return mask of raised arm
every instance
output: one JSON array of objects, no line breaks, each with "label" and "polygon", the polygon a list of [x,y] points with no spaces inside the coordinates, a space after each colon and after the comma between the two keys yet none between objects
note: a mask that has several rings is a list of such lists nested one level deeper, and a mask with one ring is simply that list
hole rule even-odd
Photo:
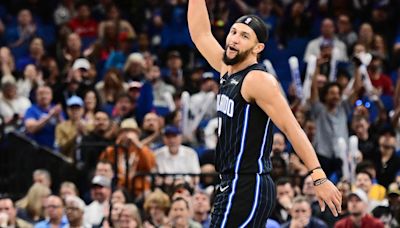
[{"label": "raised arm", "polygon": [[[311,144],[306,135],[296,120],[286,101],[283,97],[280,92],[278,83],[275,78],[271,75],[261,71],[253,71],[245,78],[241,92],[246,101],[254,102],[266,112],[274,123],[288,138],[297,154],[305,164],[308,170],[314,170],[321,165]],[[322,211],[325,207],[324,201],[328,205],[334,215],[341,211],[341,194],[331,182],[325,179],[327,177],[322,170],[318,168],[318,172],[313,172],[311,176],[314,182],[316,195],[317,195]],[[321,183],[318,183],[321,178],[325,180]]]},{"label": "raised arm", "polygon": [[188,21],[189,31],[192,39],[197,48],[200,52],[213,68],[219,72],[221,72],[223,64],[222,59],[224,50],[217,41],[212,34],[210,21],[206,5],[205,0],[189,0],[188,13]]}]

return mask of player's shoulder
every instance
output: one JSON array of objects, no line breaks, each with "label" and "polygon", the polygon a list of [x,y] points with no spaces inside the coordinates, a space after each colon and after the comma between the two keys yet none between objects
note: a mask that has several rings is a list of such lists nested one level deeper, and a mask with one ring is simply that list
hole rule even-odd
[{"label": "player's shoulder", "polygon": [[277,83],[278,83],[275,77],[271,74],[263,70],[257,69],[253,69],[255,70],[251,70],[246,77],[244,83],[247,83],[259,85],[271,86],[278,85]]}]

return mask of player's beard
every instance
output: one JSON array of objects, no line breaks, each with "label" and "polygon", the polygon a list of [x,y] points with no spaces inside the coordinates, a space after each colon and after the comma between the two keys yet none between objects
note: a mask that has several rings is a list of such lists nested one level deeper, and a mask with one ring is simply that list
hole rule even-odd
[{"label": "player's beard", "polygon": [[247,50],[243,52],[238,52],[234,58],[229,58],[227,55],[227,51],[228,45],[225,49],[223,57],[223,62],[227,65],[233,65],[238,64],[244,61],[251,52],[252,50],[252,48],[250,48]]}]

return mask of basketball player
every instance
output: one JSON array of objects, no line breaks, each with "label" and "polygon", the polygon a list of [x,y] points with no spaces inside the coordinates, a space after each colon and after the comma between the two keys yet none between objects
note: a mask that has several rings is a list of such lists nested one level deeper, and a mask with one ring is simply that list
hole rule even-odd
[{"label": "basketball player", "polygon": [[272,142],[272,130],[273,122],[288,137],[296,152],[306,165],[314,182],[315,190],[322,211],[325,211],[325,203],[336,217],[341,211],[341,194],[333,184],[328,180],[317,159],[314,149],[294,117],[286,101],[281,94],[278,83],[274,77],[266,72],[264,67],[257,62],[257,57],[264,49],[264,44],[267,40],[267,28],[261,19],[253,15],[244,16],[238,19],[232,26],[226,39],[226,48],[222,48],[212,34],[205,0],[189,0],[188,17],[189,30],[193,41],[198,49],[214,69],[220,72],[220,90],[217,99],[217,109],[219,122],[218,131],[219,140],[217,145],[216,164],[217,171],[221,174],[221,185],[216,196],[212,218],[211,227],[265,227],[266,221],[274,206],[276,197],[274,184],[269,174],[272,168],[269,158]]}]

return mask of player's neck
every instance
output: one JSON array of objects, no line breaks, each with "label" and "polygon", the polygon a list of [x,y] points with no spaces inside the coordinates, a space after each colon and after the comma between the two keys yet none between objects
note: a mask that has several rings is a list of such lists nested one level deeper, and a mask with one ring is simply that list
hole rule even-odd
[{"label": "player's neck", "polygon": [[231,65],[228,66],[228,71],[227,69],[228,75],[230,75],[234,74],[248,67],[249,66],[254,64],[257,63],[257,59],[249,58],[247,58],[247,59],[237,64]]}]

